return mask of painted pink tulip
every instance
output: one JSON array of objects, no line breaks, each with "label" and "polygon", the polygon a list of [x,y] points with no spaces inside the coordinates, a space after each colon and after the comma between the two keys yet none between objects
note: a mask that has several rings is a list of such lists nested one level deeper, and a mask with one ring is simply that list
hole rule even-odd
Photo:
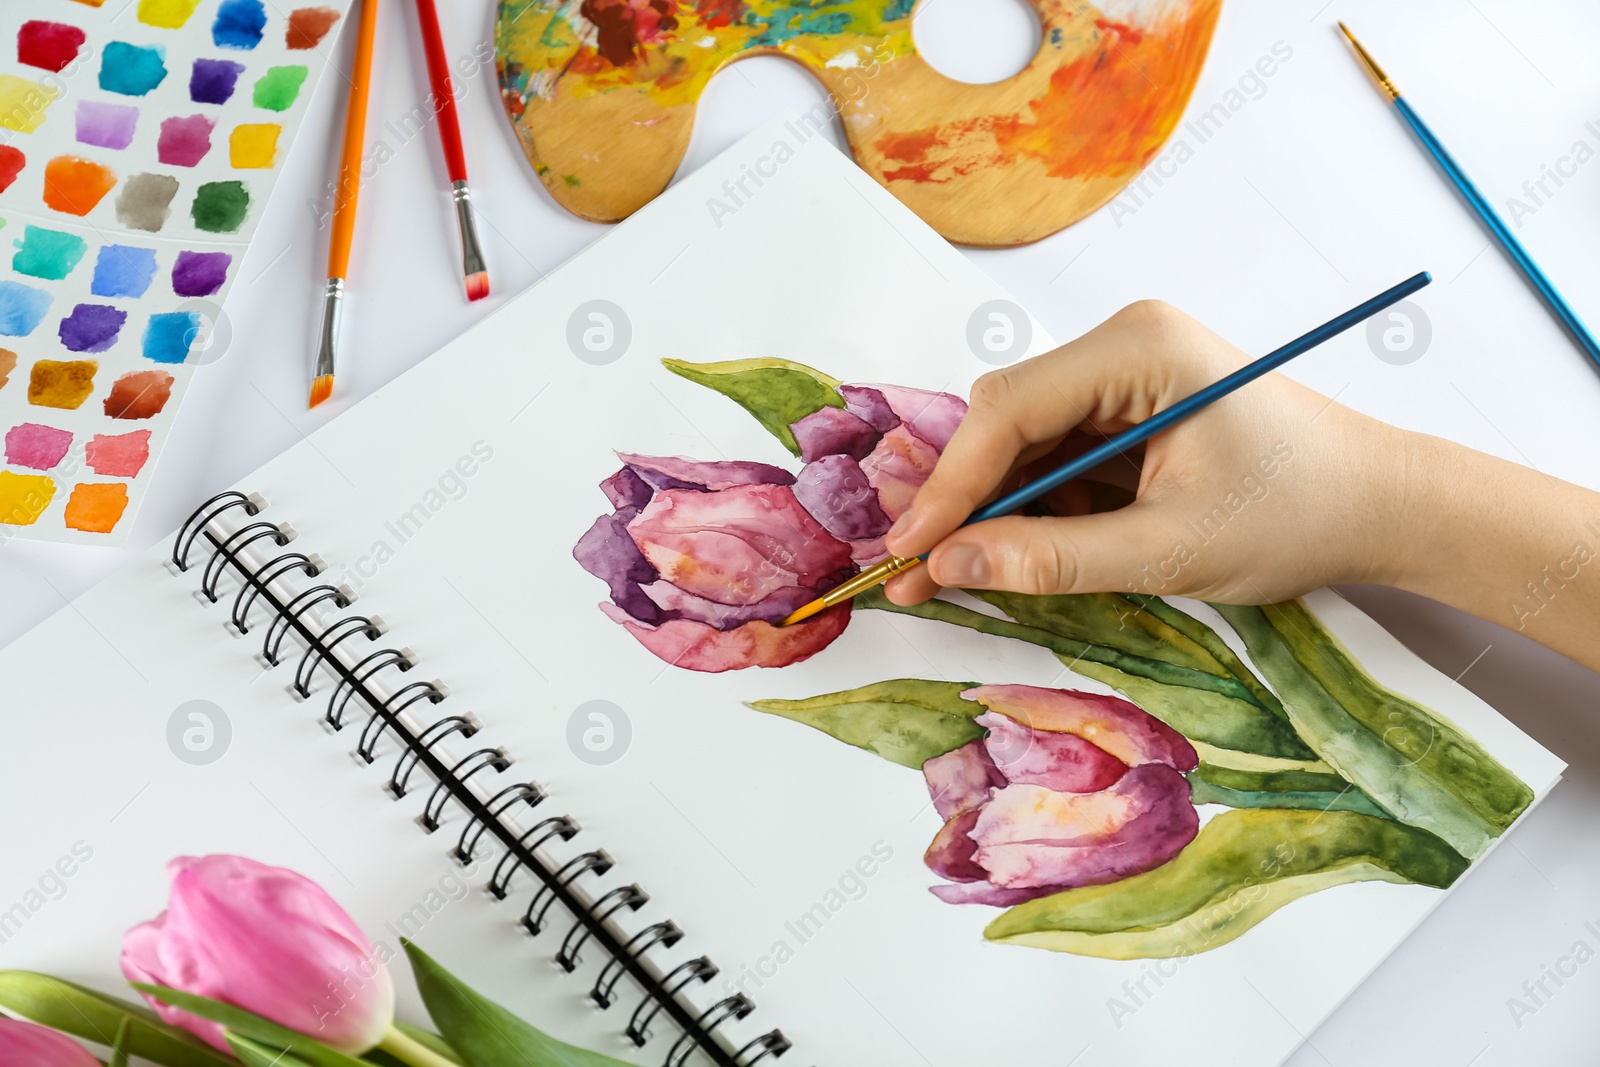
[{"label": "painted pink tulip", "polygon": [[22,1020],[0,1017],[0,1064],[30,1067],[101,1067],[100,1061],[83,1047],[67,1036],[44,1026]]},{"label": "painted pink tulip", "polygon": [[839,637],[849,621],[849,604],[840,604],[803,623],[785,628],[775,624],[855,573],[850,546],[831,535],[796,499],[793,475],[777,467],[751,462],[710,462],[621,454],[624,467],[600,485],[615,510],[597,520],[574,547],[574,557],[588,572],[608,583],[612,600],[600,607],[657,657],[678,667],[712,673],[753,666],[780,667],[808,658]]},{"label": "painted pink tulip", "polygon": [[887,555],[883,539],[892,523],[909,509],[912,499],[930,474],[968,407],[964,401],[952,394],[886,385],[844,385],[839,390],[847,405],[843,408],[824,407],[790,425],[806,465],[794,481],[795,496],[829,533],[851,545],[853,561],[861,567],[877,562]]},{"label": "painted pink tulip", "polygon": [[924,856],[928,866],[951,883],[931,888],[945,902],[1008,906],[1065,889],[1113,882],[1156,867],[1176,856],[1198,833],[1198,817],[1184,773],[1196,767],[1198,755],[1185,738],[1135,705],[1117,697],[1020,685],[987,685],[961,693],[989,709],[975,720],[989,735],[926,762],[923,769],[936,810],[946,822]]},{"label": "painted pink tulip", "polygon": [[[170,893],[167,910],[125,934],[121,959],[122,972],[131,981],[163,985],[245,1009],[355,1056],[375,1047],[394,1021],[394,988],[388,971],[372,942],[324,890],[302,875],[237,856],[213,855],[200,858],[180,857],[169,862]],[[169,1023],[183,1027],[224,1052],[229,1050],[219,1025],[152,1000],[152,1007]]]}]

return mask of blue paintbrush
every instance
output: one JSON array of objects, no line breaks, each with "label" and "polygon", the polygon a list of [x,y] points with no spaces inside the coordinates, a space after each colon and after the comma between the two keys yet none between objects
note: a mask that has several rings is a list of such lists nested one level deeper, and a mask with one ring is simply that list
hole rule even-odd
[{"label": "blue paintbrush", "polygon": [[1504,222],[1398,90],[1392,81],[1343,23],[1337,25],[1353,47],[1358,57],[1408,125],[1476,213],[1589,358],[1600,368],[1600,344]]},{"label": "blue paintbrush", "polygon": [[[963,526],[1007,515],[1195,414],[1234,391],[1420,290],[1432,280],[1428,272],[1422,272],[1318,327],[1286,345],[1181,400],[1087,452],[1045,476],[1002,497],[971,514]],[[915,558],[889,557],[784,618],[780,625],[788,626],[817,614],[926,561],[927,553]]]}]

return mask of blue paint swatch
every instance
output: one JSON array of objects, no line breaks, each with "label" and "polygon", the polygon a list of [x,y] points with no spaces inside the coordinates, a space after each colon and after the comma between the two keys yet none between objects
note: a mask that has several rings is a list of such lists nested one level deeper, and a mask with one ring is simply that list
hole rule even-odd
[{"label": "blue paint swatch", "polygon": [[115,343],[121,328],[125,324],[128,312],[108,305],[79,303],[70,314],[59,323],[59,336],[62,343],[69,351],[84,353],[98,353],[106,351]]},{"label": "blue paint swatch", "polygon": [[0,281],[0,335],[15,337],[25,337],[32,333],[49,309],[53,297],[49,292],[11,281]]},{"label": "blue paint swatch", "polygon": [[225,60],[199,58],[194,61],[189,86],[191,100],[195,102],[220,105],[226,103],[233,95],[238,77],[246,70],[243,64]]},{"label": "blue paint swatch", "polygon": [[150,285],[157,271],[156,254],[153,249],[111,244],[101,247],[98,253],[91,288],[94,296],[142,298]]},{"label": "blue paint swatch", "polygon": [[261,41],[266,23],[266,13],[261,0],[223,0],[218,10],[212,29],[213,40],[217,46],[245,50],[254,49]]},{"label": "blue paint swatch", "polygon": [[144,96],[163,81],[167,73],[164,61],[165,49],[160,46],[142,47],[119,41],[111,41],[104,47],[99,75],[99,87],[103,90],[130,96]]},{"label": "blue paint swatch", "polygon": [[195,312],[152,313],[143,338],[143,356],[155,362],[169,364],[183,363],[187,357],[192,342],[200,333],[202,326],[201,315]]}]

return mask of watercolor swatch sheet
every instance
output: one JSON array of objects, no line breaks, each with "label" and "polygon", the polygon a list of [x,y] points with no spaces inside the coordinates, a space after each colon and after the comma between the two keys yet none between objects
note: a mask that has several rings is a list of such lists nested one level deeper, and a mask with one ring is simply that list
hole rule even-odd
[{"label": "watercolor swatch sheet", "polygon": [[[882,536],[959,422],[969,385],[996,361],[1046,350],[1051,340],[1002,291],[801,121],[763,126],[458,340],[239,483],[266,505],[235,523],[292,523],[293,544],[240,534],[257,566],[282,552],[316,553],[328,566],[316,579],[282,572],[285,591],[324,581],[357,597],[346,608],[319,602],[309,618],[382,617],[335,650],[352,665],[385,648],[409,649],[406,673],[370,660],[391,689],[438,679],[444,699],[406,712],[441,726],[441,752],[504,754],[472,780],[488,794],[534,779],[549,793],[520,825],[568,813],[582,831],[539,846],[591,900],[636,882],[650,901],[611,917],[625,936],[671,919],[684,939],[648,952],[663,972],[704,954],[718,969],[682,992],[698,1009],[741,995],[755,1008],[722,1028],[734,1047],[778,1027],[795,1045],[781,1063],[1265,1067],[1282,1062],[1559,779],[1563,763],[1330,591],[1260,610],[1141,595],[1024,599],[956,593],[911,612],[868,597],[790,629],[771,622],[879,556]],[[80,839],[93,850],[62,895],[35,895],[0,920],[0,967],[44,970],[114,993],[122,986],[109,945],[161,907],[169,857],[230,852],[299,871],[324,886],[391,955],[406,936],[465,981],[558,1038],[637,1064],[660,1064],[678,1033],[662,1018],[643,1049],[621,1036],[638,994],[602,1012],[587,997],[606,960],[590,941],[572,974],[551,964],[570,919],[529,940],[517,924],[536,883],[519,873],[500,903],[478,891],[496,869],[493,849],[461,866],[448,853],[470,827],[453,807],[431,835],[416,825],[433,785],[420,770],[399,802],[383,790],[400,754],[392,735],[376,734],[372,761],[350,758],[368,717],[353,703],[341,732],[318,725],[341,690],[320,668],[306,700],[287,693],[300,655],[290,637],[277,668],[257,659],[272,631],[258,601],[245,636],[224,626],[242,587],[226,575],[202,604],[204,540],[181,576],[162,566],[170,540],[0,654],[13,750],[62,756],[12,762],[0,798],[35,815],[8,828],[9,869],[45,872]],[[708,209],[730,185],[743,190],[732,214]],[[615,863],[598,874],[575,859],[598,848]],[[423,1019],[404,993],[401,1018]]]},{"label": "watercolor swatch sheet", "polygon": [[349,0],[306,0],[297,4],[241,0],[11,0],[0,7],[0,460],[0,535],[106,544],[118,543],[131,522],[196,360],[201,358],[314,85],[327,61]]}]

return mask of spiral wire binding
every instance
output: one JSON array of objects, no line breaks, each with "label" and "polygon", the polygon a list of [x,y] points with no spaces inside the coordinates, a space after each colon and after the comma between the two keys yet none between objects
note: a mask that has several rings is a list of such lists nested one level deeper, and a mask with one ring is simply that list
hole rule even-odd
[{"label": "spiral wire binding", "polygon": [[619,980],[627,975],[643,993],[623,1033],[640,1048],[650,1041],[652,1024],[663,1014],[679,1029],[662,1067],[682,1067],[696,1050],[718,1067],[745,1067],[785,1053],[793,1044],[776,1028],[733,1050],[718,1038],[718,1027],[749,1015],[755,1004],[740,992],[702,1008],[680,996],[688,987],[707,984],[720,971],[703,955],[660,973],[646,953],[673,949],[685,935],[672,920],[658,921],[626,936],[611,925],[615,916],[640,910],[651,898],[637,883],[616,887],[589,902],[579,882],[586,875],[596,879],[611,871],[615,863],[604,849],[587,850],[559,864],[545,859],[540,846],[574,838],[582,829],[569,815],[552,815],[522,830],[513,815],[538,807],[549,795],[535,782],[517,782],[483,799],[472,779],[486,771],[505,772],[513,762],[503,749],[485,746],[453,759],[437,750],[448,737],[473,738],[480,726],[470,715],[449,715],[418,729],[405,710],[424,701],[437,705],[449,692],[437,681],[412,682],[381,698],[371,684],[390,671],[405,673],[417,665],[409,651],[383,647],[348,664],[335,651],[359,635],[375,643],[385,630],[379,618],[348,614],[319,627],[314,609],[345,611],[355,594],[334,584],[314,584],[290,596],[278,590],[297,572],[313,579],[324,570],[320,559],[300,552],[281,552],[258,564],[251,559],[265,542],[282,549],[294,536],[290,527],[252,520],[266,505],[260,497],[231,490],[211,498],[192,513],[176,537],[171,563],[176,572],[188,571],[195,544],[203,540],[211,553],[202,572],[201,595],[216,604],[221,576],[231,569],[241,583],[229,615],[230,629],[241,635],[249,632],[249,613],[258,602],[272,615],[262,642],[261,662],[276,667],[291,632],[306,647],[295,669],[292,695],[309,700],[319,665],[336,679],[321,723],[332,732],[343,729],[351,701],[359,698],[369,714],[354,755],[368,765],[375,760],[379,741],[387,732],[402,750],[384,787],[395,800],[407,794],[412,774],[422,768],[434,783],[417,821],[429,834],[440,828],[452,799],[468,820],[449,855],[460,865],[469,864],[486,835],[503,849],[485,889],[495,899],[507,898],[516,872],[526,870],[540,884],[519,922],[534,937],[548,927],[550,909],[558,902],[573,920],[554,958],[569,973],[578,968],[580,950],[591,943],[607,956],[588,998],[603,1010],[616,1003]]}]

